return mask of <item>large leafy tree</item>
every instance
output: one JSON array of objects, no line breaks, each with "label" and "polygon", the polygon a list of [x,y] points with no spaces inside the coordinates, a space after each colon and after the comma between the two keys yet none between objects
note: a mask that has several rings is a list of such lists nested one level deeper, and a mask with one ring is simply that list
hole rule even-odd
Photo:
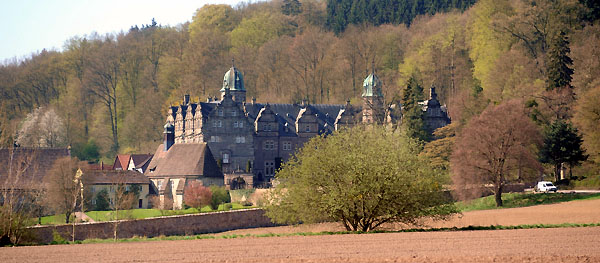
[{"label": "large leafy tree", "polygon": [[598,126],[600,122],[600,104],[598,103],[600,100],[600,85],[598,87],[591,89],[583,94],[577,103],[576,110],[573,121],[582,132],[583,134],[583,145],[588,153],[592,156],[592,158],[596,163],[600,163],[600,131],[598,131]]},{"label": "large leafy tree", "polygon": [[444,219],[457,212],[454,206],[443,193],[442,185],[436,172],[431,167],[428,160],[417,155],[417,145],[413,140],[380,126],[357,126],[351,129],[339,131],[328,137],[314,137],[293,157],[289,160],[277,174],[277,179],[280,184],[270,193],[267,214],[274,222],[285,223],[332,221],[341,222],[348,231],[371,231],[385,223],[398,222],[417,225],[422,218]]},{"label": "large leafy tree", "polygon": [[[522,102],[513,100],[496,106],[491,105],[478,116],[473,118],[465,127],[457,138],[454,150],[451,159],[451,168],[453,175],[453,180],[457,188],[457,193],[466,197],[473,197],[481,193],[485,186],[490,185],[495,196],[496,206],[503,206],[501,197],[505,185],[511,182],[523,180],[523,170],[527,168],[535,170],[540,168],[531,146],[537,144],[540,136],[537,126],[528,118],[524,111]],[[536,175],[535,171],[531,171],[530,175]]]},{"label": "large leafy tree", "polygon": [[587,160],[587,156],[582,148],[582,138],[577,129],[570,124],[561,120],[556,120],[548,127],[545,133],[543,145],[540,150],[540,160],[545,163],[549,163],[554,165],[555,179],[560,181],[560,170],[563,163],[568,163],[571,167],[579,164],[583,161]]}]

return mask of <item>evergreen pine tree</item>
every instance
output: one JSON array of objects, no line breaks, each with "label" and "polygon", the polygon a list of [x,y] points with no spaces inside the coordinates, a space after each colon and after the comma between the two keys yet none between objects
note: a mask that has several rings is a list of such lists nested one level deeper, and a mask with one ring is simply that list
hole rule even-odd
[{"label": "evergreen pine tree", "polygon": [[431,138],[429,134],[425,129],[424,114],[422,107],[417,103],[423,99],[423,89],[412,76],[408,82],[404,90],[402,98],[402,125],[407,136],[423,141],[427,141]]},{"label": "evergreen pine tree", "polygon": [[573,63],[572,59],[568,55],[570,51],[568,39],[562,30],[553,41],[550,49],[548,53],[548,83],[547,90],[560,89],[566,87],[571,87],[570,85],[572,78],[573,70],[571,67]]},{"label": "evergreen pine tree", "polygon": [[540,150],[540,161],[544,163],[549,163],[554,165],[555,175],[556,182],[560,179],[560,168],[563,163],[569,164],[572,167],[578,165],[583,161],[587,160],[587,156],[582,148],[582,138],[577,129],[572,126],[572,125],[561,120],[556,120],[546,130],[542,147]]},{"label": "evergreen pine tree", "polygon": [[297,0],[283,0],[283,5],[282,3],[281,9],[283,14],[288,15],[295,16],[301,13],[302,11],[301,3]]}]

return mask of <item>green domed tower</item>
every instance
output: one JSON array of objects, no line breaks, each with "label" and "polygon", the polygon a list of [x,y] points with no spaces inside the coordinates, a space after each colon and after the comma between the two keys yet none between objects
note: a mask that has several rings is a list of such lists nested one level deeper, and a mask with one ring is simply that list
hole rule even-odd
[{"label": "green domed tower", "polygon": [[382,90],[382,82],[379,78],[375,73],[373,65],[372,73],[367,76],[363,82],[363,91],[362,95],[363,99],[363,117],[362,119],[363,123],[383,123],[385,115],[384,108],[384,102]]},{"label": "green domed tower", "polygon": [[246,91],[244,85],[243,76],[241,72],[235,67],[232,59],[232,67],[226,72],[224,76],[222,89],[220,90],[222,95],[222,99],[224,98],[226,89],[229,89],[230,93],[232,96],[234,101],[239,102],[245,102],[246,98]]}]

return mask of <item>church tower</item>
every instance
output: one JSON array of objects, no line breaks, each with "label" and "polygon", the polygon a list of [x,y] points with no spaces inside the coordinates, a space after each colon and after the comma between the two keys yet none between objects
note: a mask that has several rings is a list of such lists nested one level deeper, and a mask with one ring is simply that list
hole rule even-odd
[{"label": "church tower", "polygon": [[385,115],[384,106],[384,100],[382,90],[382,82],[379,78],[375,73],[373,64],[371,74],[367,76],[363,83],[363,92],[362,94],[363,100],[362,123],[383,123]]},{"label": "church tower", "polygon": [[221,99],[225,98],[226,89],[229,89],[230,94],[231,94],[234,101],[241,103],[246,101],[246,91],[244,87],[243,75],[241,73],[234,65],[233,60],[232,61],[232,67],[225,73],[223,81],[223,85],[221,90]]}]

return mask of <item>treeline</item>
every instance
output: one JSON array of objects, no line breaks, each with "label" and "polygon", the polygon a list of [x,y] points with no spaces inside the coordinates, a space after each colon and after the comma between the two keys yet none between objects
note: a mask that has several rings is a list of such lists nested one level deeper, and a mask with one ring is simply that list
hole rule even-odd
[{"label": "treeline", "polygon": [[376,26],[384,24],[403,24],[410,25],[415,17],[422,15],[433,15],[440,12],[447,12],[455,9],[461,11],[465,10],[474,4],[477,0],[381,0],[377,1],[363,0],[328,0],[327,5],[327,26],[336,33],[343,32],[349,24],[359,24],[368,23]]},{"label": "treeline", "polygon": [[[3,146],[12,145],[23,134],[27,116],[45,116],[49,120],[57,119],[44,112],[31,113],[42,106],[41,111],[53,111],[62,120],[42,123],[62,123],[65,129],[43,129],[48,131],[65,130],[64,139],[52,140],[73,146],[74,152],[84,159],[111,158],[115,153],[154,152],[161,139],[167,106],[180,102],[184,93],[191,93],[193,100],[205,101],[207,97],[219,96],[223,75],[233,63],[243,72],[248,98],[256,97],[259,102],[290,103],[308,99],[310,103],[344,103],[349,97],[352,103],[360,104],[362,82],[374,64],[376,72],[383,81],[386,103],[396,103],[402,100],[408,81],[421,87],[419,97],[426,99],[429,86],[436,85],[441,104],[446,104],[456,128],[446,134],[454,134],[474,116],[478,116],[486,106],[517,98],[529,102],[531,113],[544,128],[554,118],[547,107],[549,78],[548,70],[556,65],[550,58],[552,47],[562,32],[572,60],[569,86],[575,95],[563,117],[575,123],[582,133],[587,152],[597,157],[600,149],[597,130],[587,128],[593,121],[593,99],[600,85],[600,29],[590,8],[576,0],[508,1],[481,0],[463,12],[458,10],[417,17],[407,27],[406,23],[374,25],[367,23],[351,24],[337,34],[328,29],[328,6],[324,0],[280,0],[239,5],[234,8],[226,5],[208,5],[198,10],[190,22],[172,27],[163,26],[154,21],[117,34],[80,36],[67,40],[63,51],[45,50],[24,59],[6,61],[0,68],[0,138]],[[425,148],[433,156],[444,156],[443,147]],[[447,166],[447,154],[438,161],[443,168]]]}]

